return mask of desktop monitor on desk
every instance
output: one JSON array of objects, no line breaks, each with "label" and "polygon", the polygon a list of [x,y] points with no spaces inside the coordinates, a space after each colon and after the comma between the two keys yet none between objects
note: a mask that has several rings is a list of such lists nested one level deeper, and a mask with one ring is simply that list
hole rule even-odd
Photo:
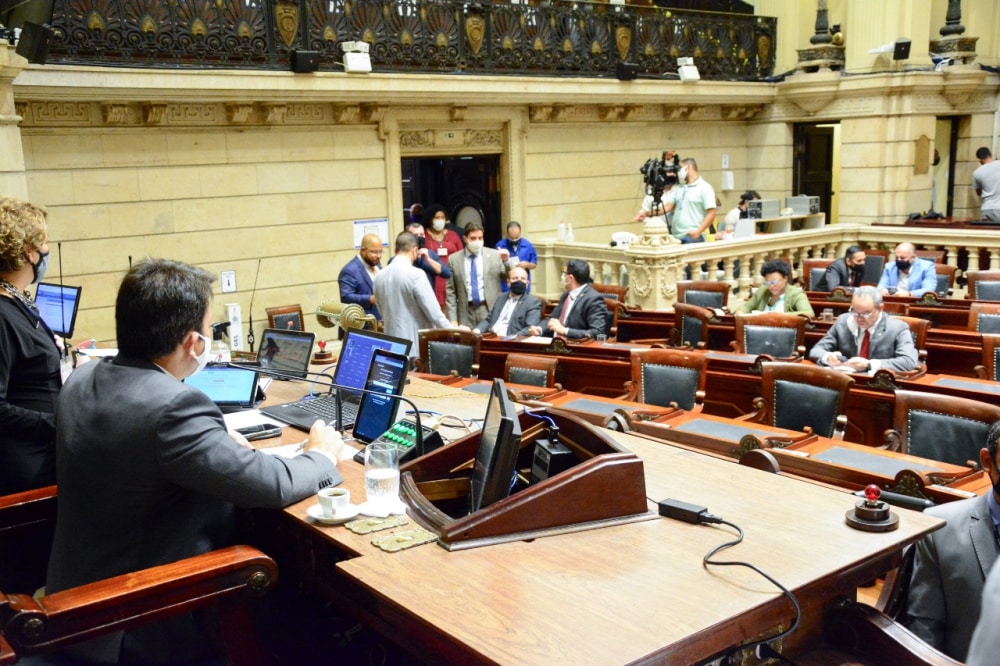
[{"label": "desktop monitor on desk", "polygon": [[35,303],[43,320],[53,333],[66,338],[72,337],[79,306],[82,287],[52,284],[42,282],[37,285],[35,297]]},{"label": "desktop monitor on desk", "polygon": [[470,514],[508,496],[515,480],[517,457],[520,449],[521,427],[514,403],[509,397],[503,379],[495,378],[493,384],[479,441],[470,483]]}]

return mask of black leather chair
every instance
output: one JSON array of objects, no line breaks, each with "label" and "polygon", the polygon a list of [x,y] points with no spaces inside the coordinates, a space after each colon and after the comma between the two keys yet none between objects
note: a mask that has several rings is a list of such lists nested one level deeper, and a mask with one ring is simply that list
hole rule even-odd
[{"label": "black leather chair", "polygon": [[980,270],[971,270],[966,273],[967,281],[967,289],[966,298],[981,301],[1000,301],[1000,271]]},{"label": "black leather chair", "polygon": [[428,329],[419,331],[419,342],[420,356],[415,361],[415,368],[419,371],[439,375],[454,375],[464,377],[477,377],[479,369],[480,338],[471,332],[454,329]]},{"label": "black leather chair", "polygon": [[761,396],[755,400],[756,411],[741,418],[786,429],[816,434],[821,436],[842,439],[847,422],[846,405],[849,388],[854,382],[853,378],[844,373],[810,364],[770,362],[762,364]]},{"label": "black leather chair", "polygon": [[795,314],[769,312],[754,314],[738,313],[734,315],[735,327],[735,340],[730,344],[737,353],[757,355],[767,355],[773,359],[791,360],[803,357],[805,353],[804,347],[806,318]]},{"label": "black leather chair", "polygon": [[975,366],[975,370],[978,378],[994,381],[1000,381],[1000,335],[992,335],[982,335],[982,365]]},{"label": "black leather chair", "polygon": [[953,464],[963,465],[969,462],[977,463],[979,459],[979,450],[986,446],[986,434],[991,424],[1000,419],[1000,407],[964,398],[916,391],[896,390],[893,429],[886,432],[887,447],[892,450]]},{"label": "black leather chair", "polygon": [[505,361],[504,378],[505,382],[550,388],[560,388],[556,381],[556,375],[558,367],[558,358],[521,354],[509,354]]},{"label": "black leather chair", "polygon": [[833,263],[833,259],[812,258],[802,259],[800,284],[802,288],[807,291],[816,291],[816,286],[823,277],[829,265]]},{"label": "black leather chair", "polygon": [[970,304],[970,308],[967,328],[971,331],[975,331],[984,334],[1000,334],[1000,304],[974,302]]},{"label": "black leather chair", "polygon": [[864,271],[862,279],[862,284],[877,285],[883,271],[888,258],[888,252],[884,250],[869,249],[865,249],[866,257]]},{"label": "black leather chair", "polygon": [[709,325],[715,314],[710,310],[699,306],[677,302],[674,306],[675,318],[675,323],[672,341],[676,346],[695,348],[707,348],[710,334]]},{"label": "black leather chair", "polygon": [[702,280],[677,281],[677,302],[690,304],[712,309],[717,308],[725,309],[728,305],[728,299],[732,288],[728,283],[722,282]]},{"label": "black leather chair", "polygon": [[702,410],[705,394],[707,359],[704,354],[678,349],[634,349],[630,353],[631,379],[625,383],[626,394],[620,397],[627,400],[664,407],[677,407],[684,410],[698,412]]},{"label": "black leather chair", "polygon": [[950,294],[955,284],[957,271],[957,267],[944,264],[938,263],[934,265],[937,278],[937,286],[936,291],[939,296],[946,297]]}]

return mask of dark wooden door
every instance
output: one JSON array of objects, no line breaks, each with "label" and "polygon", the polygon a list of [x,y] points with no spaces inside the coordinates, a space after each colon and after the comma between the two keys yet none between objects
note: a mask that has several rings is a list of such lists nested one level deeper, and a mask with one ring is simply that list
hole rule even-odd
[{"label": "dark wooden door", "polygon": [[[821,210],[829,216],[831,211],[834,141],[834,129],[829,126],[821,126],[810,124],[795,125],[794,147],[795,151],[793,167],[793,195],[802,194],[819,197]],[[828,219],[828,223],[833,221]]]}]

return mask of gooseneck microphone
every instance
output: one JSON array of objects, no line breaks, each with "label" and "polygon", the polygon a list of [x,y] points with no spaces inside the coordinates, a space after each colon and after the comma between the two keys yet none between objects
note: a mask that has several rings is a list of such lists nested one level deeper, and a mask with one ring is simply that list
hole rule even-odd
[{"label": "gooseneck microphone", "polygon": [[261,265],[261,258],[258,258],[258,264],[251,296],[250,304],[248,312],[248,318],[249,322],[247,340],[251,355],[254,351],[255,335],[254,336],[252,311]]},{"label": "gooseneck microphone", "polygon": [[247,370],[255,371],[281,380],[304,381],[309,377],[314,384],[318,380],[323,379],[321,383],[329,388],[328,394],[335,394],[336,414],[336,423],[334,427],[343,434],[341,412],[341,391],[346,391],[365,394],[371,394],[401,400],[412,408],[416,427],[415,442],[421,456],[425,455],[424,440],[419,407],[410,399],[404,395],[336,384],[331,377],[325,374],[306,371],[305,378],[296,374],[290,374],[256,366],[229,362],[226,366]]}]

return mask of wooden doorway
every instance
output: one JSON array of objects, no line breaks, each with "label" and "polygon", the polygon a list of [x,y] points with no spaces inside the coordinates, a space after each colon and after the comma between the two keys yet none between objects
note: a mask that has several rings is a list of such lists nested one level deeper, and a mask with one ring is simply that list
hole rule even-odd
[{"label": "wooden doorway", "polygon": [[835,161],[839,146],[837,146],[838,127],[830,124],[797,124],[794,128],[794,139],[793,180],[792,193],[796,195],[801,194],[820,197],[820,210],[826,213],[828,223],[834,222],[835,204],[834,199]]},{"label": "wooden doorway", "polygon": [[488,155],[405,158],[401,160],[404,214],[414,202],[426,206],[437,203],[445,207],[451,221],[460,226],[476,219],[484,224],[486,246],[493,247],[505,234],[500,207],[499,177],[500,155]]}]

